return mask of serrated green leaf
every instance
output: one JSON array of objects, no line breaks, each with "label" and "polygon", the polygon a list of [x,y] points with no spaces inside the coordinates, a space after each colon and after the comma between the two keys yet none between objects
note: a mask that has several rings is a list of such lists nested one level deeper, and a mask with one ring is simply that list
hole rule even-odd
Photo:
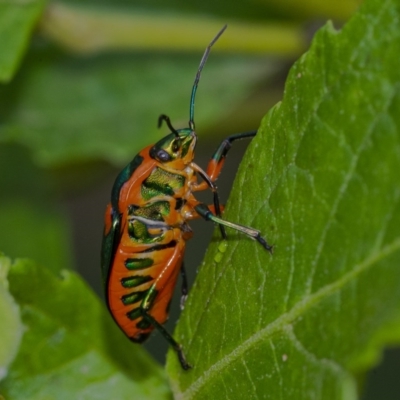
[{"label": "serrated green leaf", "polygon": [[6,82],[10,80],[18,68],[20,61],[27,47],[30,35],[47,1],[43,0],[19,1],[9,1],[5,0],[0,3],[0,81]]},{"label": "serrated green leaf", "polygon": [[11,263],[9,259],[5,257],[0,252],[0,315],[2,328],[0,330],[0,381],[8,374],[8,365],[12,362],[16,355],[22,338],[23,328],[20,316],[19,308],[10,294],[8,290],[8,285],[7,276]]},{"label": "serrated green leaf", "polygon": [[330,23],[318,32],[309,51],[293,67],[288,78],[284,99],[264,119],[258,136],[254,139],[237,177],[225,218],[260,230],[276,250],[272,257],[258,245],[242,236],[231,234],[226,252],[214,260],[218,252],[217,243],[212,245],[188,301],[175,336],[183,345],[188,359],[195,367],[189,372],[182,371],[173,352],[169,353],[168,366],[176,399],[224,398],[271,399],[357,399],[357,386],[354,374],[364,371],[377,361],[382,345],[400,341],[400,186],[398,175],[400,168],[400,70],[397,64],[400,51],[400,3],[395,0],[369,0],[341,31],[336,31]]},{"label": "serrated green leaf", "polygon": [[46,269],[37,266],[27,261],[16,261],[9,273],[10,291],[20,306],[23,322],[26,328],[21,347],[17,357],[10,367],[8,377],[0,383],[0,392],[5,398],[38,400],[85,399],[161,399],[170,398],[162,372],[139,345],[129,342],[114,324],[103,305],[76,274],[64,271],[61,277],[56,277]]}]

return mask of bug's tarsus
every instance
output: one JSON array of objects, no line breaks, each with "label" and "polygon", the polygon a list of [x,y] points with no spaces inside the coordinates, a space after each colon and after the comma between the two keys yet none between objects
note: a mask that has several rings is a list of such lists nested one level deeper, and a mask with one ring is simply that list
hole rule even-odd
[{"label": "bug's tarsus", "polygon": [[177,130],[173,127],[169,117],[167,115],[163,114],[161,114],[158,119],[158,127],[159,129],[162,125],[162,122],[165,121],[168,127],[171,131],[173,133],[177,136],[179,136],[179,134]]},{"label": "bug's tarsus", "polygon": [[177,349],[175,349],[177,352],[178,358],[182,367],[184,370],[188,370],[192,368],[192,367],[187,361],[183,351],[180,345],[179,344]]},{"label": "bug's tarsus", "polygon": [[194,109],[195,97],[202,70],[206,62],[212,47],[219,38],[223,33],[227,27],[225,24],[221,30],[220,30],[207,47],[204,53],[200,62],[199,66],[192,89],[190,101],[189,127],[190,129],[194,130],[195,126],[194,119]]},{"label": "bug's tarsus", "polygon": [[273,254],[273,246],[268,244],[265,239],[260,235],[262,234],[258,234],[258,236],[254,238],[266,249],[266,250],[270,252],[270,254]]}]

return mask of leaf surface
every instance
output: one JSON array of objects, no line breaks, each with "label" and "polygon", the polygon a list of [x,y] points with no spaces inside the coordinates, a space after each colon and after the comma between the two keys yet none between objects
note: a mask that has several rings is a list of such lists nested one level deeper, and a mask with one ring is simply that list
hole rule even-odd
[{"label": "leaf surface", "polygon": [[338,31],[328,24],[318,32],[309,50],[293,67],[288,78],[283,101],[269,112],[243,161],[224,218],[259,229],[274,247],[274,256],[270,255],[254,242],[234,233],[229,236],[227,252],[216,258],[219,240],[211,246],[187,303],[175,336],[182,344],[193,370],[186,372],[181,370],[174,355],[170,351],[168,368],[177,399],[227,398],[270,399],[356,399],[358,389],[354,375],[376,363],[384,343],[400,342],[400,186],[398,175],[400,168],[400,70],[397,63],[400,50],[400,4],[394,0],[368,0],[342,30]]},{"label": "leaf surface", "polygon": [[82,399],[108,399],[112,398],[125,399],[167,399],[170,395],[161,369],[154,363],[140,346],[129,342],[113,323],[104,306],[79,277],[75,273],[64,271],[61,277],[57,277],[47,270],[25,260],[15,262],[10,270],[9,277],[10,292],[20,306],[22,318],[25,328],[22,344],[5,380],[0,383],[0,392],[5,398],[41,400]]}]

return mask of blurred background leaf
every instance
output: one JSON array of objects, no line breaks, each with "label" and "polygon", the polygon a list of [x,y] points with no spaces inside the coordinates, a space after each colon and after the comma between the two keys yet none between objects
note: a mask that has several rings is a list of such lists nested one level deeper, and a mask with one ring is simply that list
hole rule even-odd
[{"label": "blurred background leaf", "polygon": [[41,400],[48,399],[107,399],[114,398],[169,399],[169,391],[162,369],[156,365],[140,346],[131,345],[118,328],[112,323],[107,311],[81,278],[74,273],[65,271],[57,277],[46,269],[26,260],[19,260],[14,263],[9,272],[10,292],[20,306],[25,332],[19,352],[11,367],[6,379],[0,382],[0,392],[5,398]]},{"label": "blurred background leaf", "polygon": [[15,73],[28,47],[30,41],[30,37],[42,12],[47,1],[43,0],[17,1],[4,0],[0,2],[0,82],[8,82]]},{"label": "blurred background leaf", "polygon": [[7,375],[9,366],[14,359],[19,349],[23,332],[23,327],[20,315],[20,310],[17,304],[8,291],[9,287],[7,277],[11,264],[10,260],[1,254],[0,255],[0,313],[2,324],[2,328],[0,331],[0,380]]}]

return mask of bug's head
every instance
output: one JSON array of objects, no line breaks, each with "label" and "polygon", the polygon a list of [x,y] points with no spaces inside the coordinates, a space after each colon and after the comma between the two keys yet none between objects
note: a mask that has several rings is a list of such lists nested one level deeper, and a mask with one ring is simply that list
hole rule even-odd
[{"label": "bug's head", "polygon": [[181,129],[179,130],[174,130],[174,132],[169,134],[156,143],[150,150],[150,156],[154,159],[164,164],[171,164],[171,167],[182,169],[192,161],[194,157],[194,152],[197,140],[197,137],[194,131],[190,129]]}]

